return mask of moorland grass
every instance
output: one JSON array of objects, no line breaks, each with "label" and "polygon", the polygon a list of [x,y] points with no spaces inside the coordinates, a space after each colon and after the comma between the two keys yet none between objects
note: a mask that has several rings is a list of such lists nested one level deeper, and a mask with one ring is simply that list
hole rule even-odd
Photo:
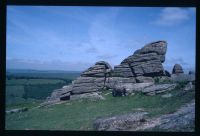
[{"label": "moorland grass", "polygon": [[174,95],[183,91],[177,88],[170,92],[173,96],[169,98],[162,98],[161,95],[150,96],[146,96],[140,93],[136,93],[136,94],[132,96],[120,97],[114,97],[110,94],[108,95],[104,95],[109,91],[105,91],[103,94],[106,100],[96,101],[83,100],[77,101],[72,101],[66,102],[62,104],[50,106],[50,107],[34,109],[23,113],[7,114],[6,117],[6,129],[9,130],[69,130],[93,130],[93,125],[94,120],[100,117],[104,117],[123,114],[135,112],[141,109],[149,113],[148,116],[150,117],[154,117],[174,112],[184,104],[194,99],[195,92],[193,91],[189,92],[182,96]]}]

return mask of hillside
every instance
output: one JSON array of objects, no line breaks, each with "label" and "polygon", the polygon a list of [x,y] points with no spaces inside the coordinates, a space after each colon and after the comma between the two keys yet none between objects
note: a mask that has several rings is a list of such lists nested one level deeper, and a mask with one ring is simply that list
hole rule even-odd
[{"label": "hillside", "polygon": [[[179,83],[181,84],[166,94],[171,93],[172,97],[167,98],[163,98],[161,94],[153,96],[146,96],[140,93],[137,93],[131,96],[121,97],[113,97],[109,91],[104,91],[102,95],[105,99],[100,101],[95,101],[84,99],[77,101],[67,101],[60,104],[50,106],[46,107],[37,108],[33,108],[39,105],[38,104],[34,105],[26,112],[21,113],[7,114],[6,117],[6,129],[11,130],[72,130],[96,130],[93,126],[94,121],[98,118],[105,117],[109,117],[123,114],[139,112],[148,112],[148,118],[156,118],[162,115],[167,114],[173,113],[177,110],[183,105],[189,102],[194,99],[195,94],[194,90],[189,91],[185,94],[181,95],[184,84]],[[171,131],[169,130],[156,128],[154,129],[149,129],[149,131]],[[189,130],[192,131],[194,130],[194,121],[190,126]],[[185,131],[183,129],[178,131]],[[37,117],[40,116],[40,118]]]},{"label": "hillside", "polygon": [[[33,70],[28,70],[28,73],[19,72],[14,75],[7,75],[6,85],[7,99],[6,129],[11,130],[85,130],[108,131],[194,131],[195,125],[195,72],[184,73],[184,68],[179,64],[175,63],[171,73],[163,67],[167,50],[167,41],[157,41],[148,44],[137,50],[131,55],[126,58],[118,65],[116,65],[113,69],[107,61],[99,61],[81,73],[75,73],[71,72],[65,73],[57,73],[45,71],[37,73]],[[20,98],[24,101],[19,102]],[[10,99],[13,101],[9,103]]]}]

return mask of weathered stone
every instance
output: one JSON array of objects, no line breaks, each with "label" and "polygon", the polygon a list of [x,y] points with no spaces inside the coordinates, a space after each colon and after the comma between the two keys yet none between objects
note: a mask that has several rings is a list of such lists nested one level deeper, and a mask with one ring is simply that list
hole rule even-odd
[{"label": "weathered stone", "polygon": [[137,51],[133,54],[145,54],[154,52],[155,53],[158,55],[159,55],[161,63],[162,61],[162,64],[165,60],[165,56],[167,49],[167,42],[165,41],[156,41],[158,42],[153,42],[146,45],[142,48],[139,50],[135,50]]},{"label": "weathered stone", "polygon": [[114,68],[113,72],[115,76],[126,77],[149,76],[148,77],[162,76],[165,74],[164,69],[162,65],[162,62],[164,62],[167,48],[167,43],[164,41],[159,41],[157,42],[156,42],[148,44],[141,49],[136,51],[134,54],[128,57],[122,61],[120,65],[114,67]]},{"label": "weathered stone", "polygon": [[186,132],[195,131],[195,102],[193,99],[193,101],[187,104],[182,107],[176,112],[172,114],[164,115],[160,117],[160,124],[156,126],[157,128],[157,129],[165,131],[171,131],[182,132],[180,131]]},{"label": "weathered stone", "polygon": [[141,91],[145,94],[148,95],[154,95],[160,93],[161,93],[172,90],[173,89],[176,87],[176,84],[159,84],[155,85],[148,87]]},{"label": "weathered stone", "polygon": [[184,73],[184,72],[181,65],[177,64],[175,64],[172,71],[172,74],[177,74]]},{"label": "weathered stone", "polygon": [[95,121],[93,125],[93,126],[95,130],[104,131],[122,130],[125,130],[129,128],[133,128],[137,127],[141,125],[145,122],[146,116],[149,113],[145,112],[135,112],[137,113],[133,113],[121,115],[117,116],[109,117],[100,118],[96,120]]},{"label": "weathered stone", "polygon": [[141,92],[144,88],[152,86],[154,83],[152,82],[148,82],[150,83],[125,83],[120,86],[120,87],[124,87],[126,89],[126,93],[129,94],[136,92]]},{"label": "weathered stone", "polygon": [[139,83],[145,83],[154,82],[154,79],[151,77],[138,76],[137,78],[136,76],[136,82]]},{"label": "weathered stone", "polygon": [[86,93],[99,91],[101,88],[102,87],[92,86],[90,87],[74,87],[72,93],[73,94],[79,94]]},{"label": "weathered stone", "polygon": [[96,92],[91,92],[93,93],[88,93],[80,94],[72,95],[70,99],[73,100],[86,99],[88,99],[92,101],[100,100],[104,100],[105,98],[101,95]]},{"label": "weathered stone", "polygon": [[108,70],[112,70],[111,66],[106,62],[104,61],[98,61],[100,62],[96,62],[94,66],[91,67],[84,71],[81,75],[83,77],[105,77],[105,75],[110,71]]},{"label": "weathered stone", "polygon": [[136,83],[135,78],[130,78],[116,77],[111,77],[107,78],[105,86],[109,88],[114,88],[115,84],[116,85],[120,86],[121,84],[130,83]]},{"label": "weathered stone", "polygon": [[134,76],[131,69],[129,65],[125,63],[121,64],[117,66],[115,66],[112,74],[113,76],[122,77],[134,77]]}]

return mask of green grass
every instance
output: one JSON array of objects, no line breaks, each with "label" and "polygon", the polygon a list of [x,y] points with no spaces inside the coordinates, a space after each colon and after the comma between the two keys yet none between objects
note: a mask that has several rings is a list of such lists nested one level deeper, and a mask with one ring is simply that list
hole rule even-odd
[{"label": "green grass", "polygon": [[[174,112],[184,104],[194,99],[194,95],[196,94],[192,91],[180,97],[174,96],[170,98],[161,98],[161,95],[151,96],[146,96],[139,93],[132,96],[120,97],[114,97],[110,94],[105,96],[106,100],[99,101],[93,102],[87,100],[77,101],[72,101],[57,105],[55,105],[45,108],[34,109],[23,113],[9,114],[6,115],[6,129],[11,130],[22,130],[26,129],[37,130],[93,130],[92,124],[96,118],[117,115],[134,112],[139,108],[141,108],[148,112],[150,117],[155,117],[160,115]],[[173,95],[178,93],[182,90],[172,90],[171,93]],[[107,94],[107,91],[103,92]]]}]

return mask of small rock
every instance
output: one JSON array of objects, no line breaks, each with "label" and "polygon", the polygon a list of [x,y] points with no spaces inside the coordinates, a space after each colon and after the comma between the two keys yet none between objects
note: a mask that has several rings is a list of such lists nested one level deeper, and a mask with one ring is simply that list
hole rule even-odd
[{"label": "small rock", "polygon": [[172,94],[170,93],[166,94],[165,94],[160,97],[164,98],[168,98],[172,97]]}]

